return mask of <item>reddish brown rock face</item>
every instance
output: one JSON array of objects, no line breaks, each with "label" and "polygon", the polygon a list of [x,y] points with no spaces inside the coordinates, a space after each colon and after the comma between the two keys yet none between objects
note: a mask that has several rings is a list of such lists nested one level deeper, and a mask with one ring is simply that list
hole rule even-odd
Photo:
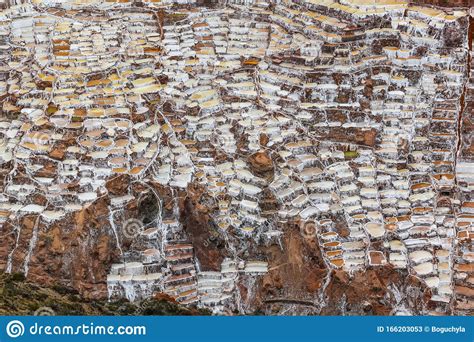
[{"label": "reddish brown rock face", "polygon": [[410,1],[414,4],[425,5],[430,5],[444,7],[468,7],[472,6],[472,0],[414,0]]},{"label": "reddish brown rock face", "polygon": [[106,187],[108,191],[111,195],[118,196],[122,196],[127,194],[129,189],[131,180],[130,176],[126,175],[120,175],[113,178],[106,183]]},{"label": "reddish brown rock face", "polygon": [[277,297],[299,298],[300,294],[308,292],[313,294],[320,289],[325,277],[328,272],[322,260],[317,243],[313,240],[304,239],[301,235],[297,227],[292,227],[284,237],[285,250],[278,249],[278,246],[273,246],[267,249],[266,253],[268,257],[270,271],[263,279],[263,288],[264,292],[268,298]]},{"label": "reddish brown rock face", "polygon": [[[394,310],[397,305],[397,300],[391,295],[394,288],[408,294],[405,299],[408,307],[414,310],[414,314],[420,314],[424,309],[426,305],[426,299],[423,294],[428,291],[418,280],[396,272],[388,266],[371,270],[365,273],[357,273],[351,277],[345,273],[336,271],[332,276],[325,293],[329,298],[328,300],[330,304],[326,306],[322,313],[325,314],[335,315],[348,314],[362,315],[366,314],[373,315],[389,315],[398,314]],[[417,289],[410,294],[409,288]]]},{"label": "reddish brown rock face", "polygon": [[[2,254],[2,260],[6,261],[11,253],[11,270],[18,273],[27,269],[28,279],[49,286],[57,284],[74,288],[87,298],[107,298],[106,277],[110,263],[119,258],[116,242],[112,235],[108,220],[108,207],[105,199],[95,203],[88,208],[73,214],[51,225],[38,224],[38,217],[34,215],[26,216],[21,223],[20,235],[16,244],[16,233],[11,225],[9,234],[12,238],[2,239],[0,250]],[[36,237],[36,243],[29,256],[30,244],[35,233]],[[2,267],[8,267],[5,262]],[[25,265],[25,260],[29,261]]]},{"label": "reddish brown rock face", "polygon": [[[299,1],[246,4],[233,0],[207,8],[196,7],[193,1],[168,13],[147,2],[137,7],[131,3],[112,9],[95,0],[78,9],[48,8],[48,2],[38,4],[27,16],[20,5],[3,9],[10,20],[0,21],[0,44],[12,49],[0,49],[0,60],[9,61],[0,67],[0,203],[0,268],[7,272],[21,272],[36,283],[70,286],[88,299],[126,297],[132,301],[155,297],[186,305],[207,308],[218,314],[318,314],[323,315],[472,314],[474,298],[474,258],[471,244],[474,237],[473,24],[466,0],[426,0],[364,3],[349,1],[331,6],[315,1]],[[29,15],[34,19],[34,25],[25,25]]]},{"label": "reddish brown rock face", "polygon": [[58,146],[58,147],[52,150],[49,154],[49,156],[53,159],[59,160],[63,160],[64,159],[65,151],[64,152],[65,148],[64,146]]},{"label": "reddish brown rock face", "polygon": [[262,146],[266,146],[267,145],[269,141],[269,137],[265,134],[261,134],[260,137],[260,143]]},{"label": "reddish brown rock face", "polygon": [[262,177],[271,177],[274,168],[273,166],[273,162],[270,156],[265,152],[259,152],[250,156],[248,160],[250,164],[250,168],[255,175]]},{"label": "reddish brown rock face", "polygon": [[212,209],[200,203],[205,195],[202,188],[197,187],[195,188],[189,188],[186,199],[182,202],[181,216],[183,221],[183,227],[189,235],[189,239],[194,247],[194,251],[196,256],[200,262],[203,269],[211,271],[219,271],[221,263],[224,258],[227,254],[224,242],[213,226],[209,213]]},{"label": "reddish brown rock face", "polygon": [[330,139],[334,141],[349,143],[353,143],[373,147],[375,144],[377,135],[377,131],[374,129],[365,130],[349,129],[335,128],[337,129],[329,129],[321,130],[321,135],[323,139]]}]

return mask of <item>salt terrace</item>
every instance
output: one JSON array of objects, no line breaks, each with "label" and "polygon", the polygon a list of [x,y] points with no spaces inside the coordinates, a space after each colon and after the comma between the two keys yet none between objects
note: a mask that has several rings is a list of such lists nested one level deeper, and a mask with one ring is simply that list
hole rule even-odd
[{"label": "salt terrace", "polygon": [[[203,187],[212,205],[211,217],[232,256],[223,260],[220,271],[202,270],[180,220],[176,201],[173,215],[164,215],[141,231],[135,242],[135,257],[112,266],[107,281],[110,297],[147,298],[157,291],[166,292],[184,304],[195,304],[220,312],[239,310],[237,281],[251,284],[268,271],[267,261],[245,256],[242,247],[278,244],[287,224],[294,221],[304,229],[312,225],[327,268],[351,272],[389,264],[418,277],[433,291],[431,300],[439,304],[428,313],[438,314],[451,305],[457,314],[472,313],[474,306],[474,254],[472,247],[474,216],[474,165],[473,136],[474,66],[468,40],[469,13],[461,9],[446,10],[391,0],[304,0],[292,1],[230,0],[205,7],[193,0],[99,1],[6,1],[0,14],[0,96],[2,103],[0,160],[2,175],[0,205],[1,222],[18,222],[23,215],[35,214],[42,223],[63,220],[104,196],[110,196],[109,222],[118,243],[121,238],[121,210],[135,195],[116,196],[105,189],[107,180],[127,173],[134,182],[153,182],[178,193],[193,185]],[[28,273],[29,253],[18,269]],[[4,268],[15,271],[10,257]],[[34,232],[29,246],[34,249]]]}]

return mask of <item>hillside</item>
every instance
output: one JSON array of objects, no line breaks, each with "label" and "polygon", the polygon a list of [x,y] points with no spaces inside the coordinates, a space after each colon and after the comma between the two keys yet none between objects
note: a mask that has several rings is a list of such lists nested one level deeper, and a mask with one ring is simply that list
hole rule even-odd
[{"label": "hillside", "polygon": [[205,310],[199,310],[192,308],[186,308],[176,303],[170,298],[166,296],[159,297],[132,303],[125,299],[115,301],[97,300],[87,300],[80,296],[77,291],[69,288],[59,286],[45,287],[26,281],[23,275],[18,273],[10,275],[2,273],[0,276],[0,315],[45,315],[163,315],[208,315],[209,313]]}]

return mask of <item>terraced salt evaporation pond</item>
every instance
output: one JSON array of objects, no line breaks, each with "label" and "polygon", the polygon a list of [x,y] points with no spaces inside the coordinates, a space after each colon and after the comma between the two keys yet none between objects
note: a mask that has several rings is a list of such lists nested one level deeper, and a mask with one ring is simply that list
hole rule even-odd
[{"label": "terraced salt evaporation pond", "polygon": [[[468,82],[470,48],[467,37],[470,15],[463,9],[448,10],[387,1],[310,1],[242,2],[234,0],[208,8],[191,1],[114,2],[80,1],[9,3],[1,14],[1,24],[2,56],[0,87],[4,117],[0,123],[2,174],[1,218],[7,237],[0,247],[5,270],[44,276],[40,260],[50,248],[57,250],[65,267],[50,267],[56,278],[73,280],[82,291],[98,293],[107,287],[108,296],[138,300],[163,291],[184,304],[211,308],[215,313],[252,313],[257,304],[274,313],[324,313],[332,273],[346,272],[349,276],[384,269],[390,274],[414,275],[432,293],[428,304],[389,304],[410,314],[468,313],[472,311],[472,194],[473,172],[468,123],[472,86]],[[298,287],[308,279],[289,279],[280,255],[293,248],[288,240],[295,225],[301,237],[321,259],[317,290]],[[84,220],[85,212],[95,218],[80,244],[62,245]],[[307,254],[293,268],[316,267],[315,257]],[[291,297],[274,308],[264,301]],[[301,308],[294,298],[315,303]],[[101,266],[97,264],[95,250],[103,251]],[[399,289],[387,285],[387,291],[398,296]],[[138,226],[129,237],[130,219]],[[66,275],[64,269],[88,269]],[[83,265],[77,265],[78,254],[84,257]]]}]

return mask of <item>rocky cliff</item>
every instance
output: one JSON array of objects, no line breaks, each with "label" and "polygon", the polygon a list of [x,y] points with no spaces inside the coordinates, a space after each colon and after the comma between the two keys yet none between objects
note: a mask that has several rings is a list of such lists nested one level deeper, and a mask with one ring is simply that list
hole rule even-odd
[{"label": "rocky cliff", "polygon": [[[30,283],[75,289],[83,301],[126,298],[137,303],[160,295],[188,307],[204,308],[218,314],[318,314],[322,315],[473,314],[474,298],[472,235],[474,222],[474,152],[472,148],[473,79],[472,40],[474,25],[466,1],[331,1],[228,1],[224,4],[164,1],[39,1],[11,3],[0,12],[0,191],[0,268],[7,273],[22,273]],[[86,313],[109,313],[111,309],[84,309]]]}]

